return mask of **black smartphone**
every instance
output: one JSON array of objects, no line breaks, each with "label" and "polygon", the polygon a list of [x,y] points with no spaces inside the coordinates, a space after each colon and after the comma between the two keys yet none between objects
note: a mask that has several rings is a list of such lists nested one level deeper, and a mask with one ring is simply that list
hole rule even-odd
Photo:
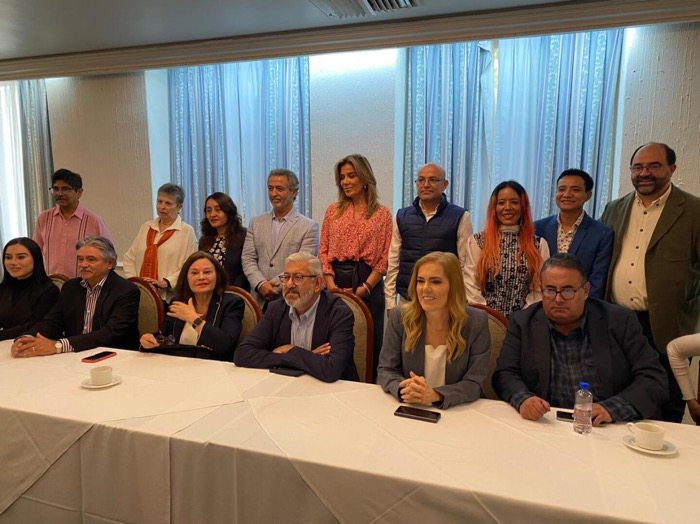
[{"label": "black smartphone", "polygon": [[573,413],[571,412],[560,411],[556,411],[556,418],[557,420],[569,422],[573,422]]},{"label": "black smartphone", "polygon": [[292,368],[280,367],[274,367],[269,370],[272,373],[274,373],[287,376],[296,377],[303,375],[305,371],[297,369]]},{"label": "black smartphone", "polygon": [[[556,411],[556,419],[562,421],[568,422],[572,422],[574,421],[573,414],[572,412]],[[601,422],[598,427],[602,427],[606,425],[606,423],[605,422]]]},{"label": "black smartphone", "polygon": [[399,406],[394,413],[395,416],[409,418],[433,423],[437,423],[441,417],[441,413],[423,409],[406,406]]},{"label": "black smartphone", "polygon": [[87,357],[84,357],[81,361],[85,363],[95,363],[106,359],[115,356],[117,352],[109,351],[103,351],[98,353],[97,353]]}]

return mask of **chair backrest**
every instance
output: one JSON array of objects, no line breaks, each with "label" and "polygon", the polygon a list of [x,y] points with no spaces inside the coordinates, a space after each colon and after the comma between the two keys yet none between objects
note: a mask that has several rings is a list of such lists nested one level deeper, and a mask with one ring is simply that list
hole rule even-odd
[{"label": "chair backrest", "polygon": [[138,325],[140,335],[158,332],[163,322],[165,313],[165,308],[162,299],[156,289],[149,283],[145,280],[139,277],[132,277],[127,280],[132,282],[139,288],[140,294]]},{"label": "chair backrest", "polygon": [[64,283],[71,279],[67,276],[62,274],[50,274],[52,275],[48,275],[49,279],[61,290]]},{"label": "chair backrest", "polygon": [[239,337],[239,344],[255,326],[262,317],[262,310],[257,302],[249,292],[237,286],[226,286],[225,292],[237,295],[243,299],[245,307],[241,333]]},{"label": "chair backrest", "polygon": [[373,340],[374,326],[371,314],[367,306],[360,298],[353,294],[339,289],[331,291],[342,299],[354,314],[354,326],[353,330],[355,342],[354,357],[354,361],[361,381],[367,383],[372,383],[373,347]]},{"label": "chair backrest", "polygon": [[486,398],[497,400],[499,399],[492,386],[491,381],[507,330],[508,320],[499,312],[488,306],[480,304],[468,304],[471,306],[486,311],[488,315],[488,324],[491,340],[491,350],[489,370],[485,383],[483,385],[483,390]]}]

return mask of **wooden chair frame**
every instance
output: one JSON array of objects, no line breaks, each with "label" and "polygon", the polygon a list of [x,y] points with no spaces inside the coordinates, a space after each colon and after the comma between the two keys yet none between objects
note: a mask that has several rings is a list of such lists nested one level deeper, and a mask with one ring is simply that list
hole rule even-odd
[{"label": "wooden chair frame", "polygon": [[153,299],[156,306],[157,311],[158,329],[162,326],[164,320],[165,314],[165,307],[162,299],[160,295],[154,286],[142,278],[140,277],[132,277],[128,279],[128,280],[144,288],[147,292]]},{"label": "wooden chair frame", "polygon": [[[257,324],[261,319],[263,314],[260,306],[251,294],[247,291],[237,286],[228,286],[225,288],[225,292],[235,294],[239,296],[244,300],[246,307],[250,307],[253,312],[255,316],[255,323]],[[238,343],[244,338],[244,334],[242,331]]]},{"label": "wooden chair frame", "polygon": [[[498,355],[500,355],[500,347],[497,356],[494,352],[492,340],[491,345],[491,352],[489,370],[483,388],[484,393],[487,398],[498,400],[498,397],[493,389],[491,382],[492,377],[495,370]],[[469,304],[469,306],[485,311],[489,317],[489,321],[493,320],[502,326],[504,330],[507,330],[508,320],[498,311],[486,305],[480,304]],[[491,335],[491,329],[489,325],[489,332]]]},{"label": "wooden chair frame", "polygon": [[347,297],[352,301],[358,305],[359,309],[363,312],[367,326],[367,333],[366,338],[367,342],[367,346],[365,358],[365,369],[364,375],[359,378],[366,383],[372,383],[373,353],[374,349],[373,344],[374,324],[372,316],[367,306],[362,299],[352,293],[339,289],[335,289],[331,292],[336,295],[341,295]]},{"label": "wooden chair frame", "polygon": [[[50,274],[52,275],[48,275],[48,277],[59,289],[60,290],[65,283],[71,278],[67,276],[62,274]],[[60,285],[58,285],[58,282],[60,282]]]}]

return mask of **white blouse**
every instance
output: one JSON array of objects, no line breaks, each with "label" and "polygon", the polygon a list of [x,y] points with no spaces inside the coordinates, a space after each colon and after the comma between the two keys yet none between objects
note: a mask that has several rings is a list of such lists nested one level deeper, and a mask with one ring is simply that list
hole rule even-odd
[{"label": "white blouse", "polygon": [[424,374],[427,385],[433,389],[445,385],[445,378],[446,356],[447,347],[444,343],[435,347],[426,343],[425,348],[425,353]]}]

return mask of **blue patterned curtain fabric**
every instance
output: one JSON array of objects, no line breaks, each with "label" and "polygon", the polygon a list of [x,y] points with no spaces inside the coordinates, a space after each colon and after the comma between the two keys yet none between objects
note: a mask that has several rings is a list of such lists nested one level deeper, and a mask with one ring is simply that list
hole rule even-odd
[{"label": "blue patterned curtain fabric", "polygon": [[585,209],[596,218],[608,200],[611,183],[615,117],[621,58],[623,30],[609,30],[570,34],[408,48],[405,141],[403,165],[403,205],[408,205],[415,196],[414,180],[418,167],[427,162],[437,162],[445,168],[449,181],[448,198],[470,210],[476,231],[483,227],[488,198],[493,187],[503,180],[516,179],[525,186],[531,198],[534,219],[557,212],[554,200],[556,176],[565,169],[575,167],[589,172],[596,182],[594,196]]},{"label": "blue patterned curtain fabric", "polygon": [[609,198],[612,170],[615,117],[621,60],[623,29],[505,40],[498,41],[499,62],[494,157],[494,184],[507,179],[516,179],[525,186],[531,198],[535,220],[557,212],[554,198],[557,176],[566,168],[577,168],[588,172],[595,181],[594,197],[586,204],[586,211],[596,218]]},{"label": "blue patterned curtain fabric", "polygon": [[251,217],[269,210],[265,178],[272,168],[289,168],[299,175],[301,184],[297,205],[302,214],[310,208],[309,179],[310,154],[309,149],[309,74],[307,57],[171,69],[167,73],[169,84],[172,180],[184,187],[187,195],[182,217],[195,227],[203,217],[203,206],[205,197],[216,190],[229,193],[236,203],[246,224]]},{"label": "blue patterned curtain fabric", "polygon": [[408,49],[406,102],[407,112],[404,134],[404,153],[403,206],[408,205],[415,197],[415,179],[417,170],[426,162],[435,162],[444,167],[450,184],[447,190],[448,198],[453,202],[468,208],[472,214],[479,214],[491,185],[489,164],[491,155],[488,149],[491,142],[494,92],[492,55],[490,42],[470,42],[464,43],[413,47]]}]

